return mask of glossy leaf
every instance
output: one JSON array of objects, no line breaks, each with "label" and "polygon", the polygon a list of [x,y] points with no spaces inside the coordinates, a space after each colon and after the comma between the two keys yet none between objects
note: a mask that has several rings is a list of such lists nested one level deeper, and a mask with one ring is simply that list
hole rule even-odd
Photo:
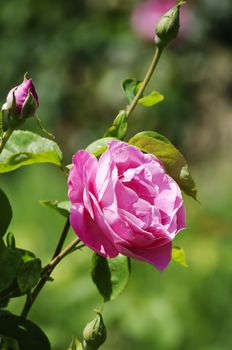
[{"label": "glossy leaf", "polygon": [[48,338],[40,328],[32,322],[21,317],[6,313],[2,313],[0,316],[0,336],[10,339],[12,343],[18,344],[19,350],[51,350],[50,344]]},{"label": "glossy leaf", "polygon": [[186,257],[184,249],[179,247],[172,247],[172,260],[181,265],[185,267],[188,267],[188,265],[186,261]]},{"label": "glossy leaf", "polygon": [[20,252],[16,248],[6,247],[5,246],[2,240],[0,242],[0,292],[8,288],[13,282],[16,277],[19,270],[22,264],[22,261]]},{"label": "glossy leaf", "polygon": [[18,285],[22,294],[23,294],[29,291],[36,285],[39,280],[41,273],[42,269],[41,262],[38,258],[36,258],[29,261],[28,261],[22,265],[17,275],[17,279]]},{"label": "glossy leaf", "polygon": [[157,132],[153,131],[143,131],[138,133],[134,136],[137,137],[146,136],[156,139],[163,141],[166,143],[171,144],[171,141],[163,135]]},{"label": "glossy leaf", "polygon": [[164,100],[164,96],[162,95],[157,91],[152,91],[150,94],[139,99],[138,103],[144,106],[149,107],[153,106],[163,101]]},{"label": "glossy leaf", "polygon": [[137,147],[144,152],[149,153],[154,155],[161,160],[167,172],[177,183],[184,192],[195,199],[197,199],[197,192],[195,183],[189,172],[188,166],[184,157],[173,145],[156,138],[153,138],[149,136],[142,136],[136,135],[129,140],[129,143]]},{"label": "glossy leaf", "polygon": [[105,302],[115,299],[118,295],[122,293],[126,286],[130,275],[130,260],[126,257],[122,255],[119,255],[115,258],[111,259],[107,259],[94,253],[92,260],[91,274],[93,281],[96,285],[100,293],[103,297]]},{"label": "glossy leaf", "polygon": [[62,155],[61,151],[58,145],[53,141],[49,140],[29,131],[25,131],[17,130],[12,135],[0,156],[0,173],[8,172],[16,169],[22,166],[38,163],[52,163],[59,166],[61,165]]},{"label": "glossy leaf", "polygon": [[127,111],[122,110],[115,119],[112,126],[108,129],[104,135],[104,137],[114,137],[118,139],[123,140],[126,134],[128,125],[128,116],[126,112]]},{"label": "glossy leaf", "polygon": [[42,200],[39,202],[43,205],[53,209],[62,215],[62,216],[67,217],[69,216],[70,211],[71,207],[71,203],[68,201],[63,201],[61,202],[57,200],[55,201],[46,200]]},{"label": "glossy leaf", "polygon": [[86,151],[98,157],[102,154],[107,150],[107,146],[110,141],[115,140],[115,138],[111,137],[104,137],[106,138],[102,138],[90,144],[86,149]]},{"label": "glossy leaf", "polygon": [[0,189],[0,237],[3,237],[7,230],[12,218],[12,209],[9,201],[7,197],[4,192]]}]

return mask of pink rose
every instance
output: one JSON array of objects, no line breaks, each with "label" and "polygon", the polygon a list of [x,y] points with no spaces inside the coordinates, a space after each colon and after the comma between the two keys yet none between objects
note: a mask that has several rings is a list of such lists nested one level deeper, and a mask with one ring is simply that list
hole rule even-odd
[{"label": "pink rose", "polygon": [[[155,29],[158,22],[163,15],[173,7],[176,5],[177,1],[175,0],[146,0],[135,7],[132,14],[131,19],[131,25],[136,34],[143,39],[150,41],[154,41],[155,35]],[[186,6],[182,6],[180,10],[180,36],[185,34],[190,26],[191,15]]]},{"label": "pink rose", "polygon": [[185,227],[185,213],[180,189],[174,180],[166,174],[162,164],[154,155],[144,154],[136,147],[120,141],[112,141],[108,146],[108,150],[98,159],[84,150],[78,151],[73,157],[73,166],[70,172],[68,183],[69,189],[69,198],[72,204],[70,219],[71,224],[78,237],[89,247],[102,256],[112,258],[120,253],[126,256],[145,261],[162,270],[167,266],[171,258],[172,240],[179,231]]}]

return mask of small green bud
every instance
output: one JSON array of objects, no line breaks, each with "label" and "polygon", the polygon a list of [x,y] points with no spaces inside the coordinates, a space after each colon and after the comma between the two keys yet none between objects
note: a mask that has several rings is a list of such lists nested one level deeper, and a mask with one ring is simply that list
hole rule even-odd
[{"label": "small green bud", "polygon": [[84,350],[96,350],[105,342],[106,338],[106,328],[103,321],[102,315],[98,312],[97,315],[94,320],[87,324],[83,332],[84,343],[83,341]]},{"label": "small green bud", "polygon": [[156,30],[155,42],[157,46],[158,47],[162,48],[166,47],[169,43],[177,37],[179,30],[179,9],[181,4],[180,3],[174,7],[161,17],[161,18],[157,25]]}]

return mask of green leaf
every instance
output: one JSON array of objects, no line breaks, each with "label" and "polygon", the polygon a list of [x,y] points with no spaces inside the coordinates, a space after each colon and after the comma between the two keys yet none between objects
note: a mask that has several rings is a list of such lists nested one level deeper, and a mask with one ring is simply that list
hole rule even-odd
[{"label": "green leaf", "polygon": [[73,336],[71,343],[68,349],[66,350],[83,350],[83,348],[81,342],[76,338],[78,337]]},{"label": "green leaf", "polygon": [[[122,86],[125,93],[128,99],[129,103],[131,103],[135,97],[142,83],[139,81],[135,79],[127,79],[123,81]],[[164,96],[157,91],[153,91],[148,95],[144,96],[139,99],[138,103],[146,107],[154,106],[156,104],[164,100]]]},{"label": "green leaf", "polygon": [[149,153],[154,155],[161,160],[167,172],[177,183],[184,192],[188,195],[192,197],[197,200],[197,192],[195,183],[189,172],[188,166],[184,157],[175,147],[174,145],[170,144],[159,139],[146,136],[142,136],[136,135],[130,139],[129,143],[137,147],[144,152]]},{"label": "green leaf", "polygon": [[22,261],[20,251],[15,248],[7,247],[6,248],[2,240],[0,242],[0,292],[1,292],[9,287],[13,282],[16,277],[19,270],[22,264]]},{"label": "green leaf", "polygon": [[96,284],[98,290],[103,297],[105,302],[107,301],[114,300],[125,288],[128,282],[130,274],[130,260],[126,257],[122,255],[119,255],[115,258],[111,259],[107,259],[94,253],[92,260],[91,274],[93,282]]},{"label": "green leaf", "polygon": [[136,94],[138,89],[138,85],[142,83],[141,82],[135,79],[127,79],[123,81],[122,86],[123,89],[128,99],[128,100],[130,104],[133,100]]},{"label": "green leaf", "polygon": [[90,144],[86,149],[86,151],[98,157],[106,151],[108,147],[107,146],[110,141],[115,140],[115,138],[111,137],[104,137],[106,138],[102,138]]},{"label": "green leaf", "polygon": [[53,209],[62,215],[62,216],[67,217],[69,216],[70,211],[71,207],[71,203],[68,201],[64,201],[60,202],[57,200],[53,201],[47,200],[42,200],[39,202],[43,205]]},{"label": "green leaf", "polygon": [[4,192],[0,189],[0,237],[3,237],[7,230],[12,218],[12,209],[9,201],[7,197]]},{"label": "green leaf", "polygon": [[164,96],[162,95],[157,91],[152,91],[150,94],[139,99],[138,103],[144,106],[148,107],[153,106],[163,101],[164,100]]},{"label": "green leaf", "polygon": [[188,267],[188,265],[186,261],[186,257],[184,249],[179,247],[174,246],[173,248],[172,246],[172,260],[181,265],[185,267]]},{"label": "green leaf", "polygon": [[39,280],[41,274],[42,268],[40,259],[36,258],[35,259],[28,261],[22,265],[17,275],[17,280],[21,293],[23,294],[29,291],[36,285]]},{"label": "green leaf", "polygon": [[126,134],[128,125],[128,116],[125,110],[122,110],[115,119],[112,126],[105,132],[104,137],[114,137],[118,139],[123,140]]},{"label": "green leaf", "polygon": [[22,166],[38,163],[51,163],[59,166],[61,165],[62,155],[61,151],[59,147],[55,142],[42,137],[34,133],[27,131],[16,130],[12,135],[0,156],[0,173],[12,171]]},{"label": "green leaf", "polygon": [[146,136],[160,140],[166,142],[164,143],[172,144],[170,140],[163,135],[158,133],[159,132],[151,131],[143,131],[138,133],[134,136],[136,137],[140,136],[138,137]]},{"label": "green leaf", "polygon": [[[9,298],[17,297],[24,294],[30,290],[38,281],[41,273],[41,265],[40,260],[36,258],[34,254],[28,251],[22,249],[16,248],[12,248],[10,250],[4,246],[3,242],[0,241],[2,243],[0,247],[0,271],[2,271],[0,274],[0,280],[2,280],[2,276],[7,275],[9,279],[8,283],[4,283],[0,291],[0,305],[5,304]],[[1,257],[3,256],[2,251],[7,249],[11,252],[13,251],[18,257],[18,264],[15,269],[13,274],[12,271],[9,274],[9,268],[13,269],[14,263],[13,265],[11,260],[7,262],[11,265],[2,266]]]},{"label": "green leaf", "polygon": [[21,317],[6,313],[2,313],[0,316],[0,337],[4,337],[4,341],[6,338],[10,338],[11,342],[15,342],[20,350],[51,350],[50,344],[48,338],[40,328],[32,322]]}]

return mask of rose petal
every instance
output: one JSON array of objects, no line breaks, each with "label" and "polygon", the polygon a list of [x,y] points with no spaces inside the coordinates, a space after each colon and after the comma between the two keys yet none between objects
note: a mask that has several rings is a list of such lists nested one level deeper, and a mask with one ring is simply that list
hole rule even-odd
[{"label": "rose petal", "polygon": [[116,250],[114,246],[101,231],[96,222],[90,216],[82,204],[77,204],[72,207],[70,217],[70,222],[74,230],[83,243],[90,247],[96,252],[102,256],[112,258],[118,255],[118,251]]},{"label": "rose petal", "polygon": [[169,263],[171,259],[172,253],[172,245],[170,241],[165,244],[161,246],[153,248],[140,248],[132,247],[128,248],[121,245],[117,245],[117,248],[120,253],[130,257],[133,258],[140,260],[145,261],[153,265],[158,269],[161,271],[165,269]]}]

